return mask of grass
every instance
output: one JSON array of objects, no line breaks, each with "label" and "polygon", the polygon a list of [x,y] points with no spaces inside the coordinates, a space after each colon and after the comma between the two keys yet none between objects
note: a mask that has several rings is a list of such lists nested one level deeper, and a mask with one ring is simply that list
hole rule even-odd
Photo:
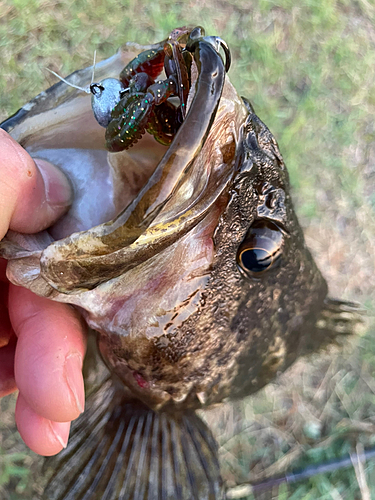
[{"label": "grass", "polygon": [[[56,81],[44,68],[49,68],[64,76],[76,69],[91,64],[95,49],[99,60],[107,57],[128,40],[144,43],[159,41],[175,26],[204,24],[207,33],[220,35],[231,47],[233,61],[230,77],[240,93],[250,98],[258,114],[271,129],[278,141],[291,176],[296,208],[305,231],[307,242],[329,283],[333,295],[359,301],[374,311],[375,263],[373,244],[375,240],[375,90],[374,79],[375,57],[375,7],[372,1],[262,0],[215,0],[175,2],[122,0],[63,1],[51,0],[0,0],[0,120]],[[224,476],[229,488],[307,465],[329,460],[374,444],[375,386],[375,356],[374,326],[369,326],[366,334],[330,351],[300,361],[276,382],[249,400],[215,410],[207,416],[219,435]],[[365,499],[375,497],[375,464],[373,460],[356,469],[351,468],[314,477],[301,483],[283,485],[265,493],[243,496],[248,499]],[[40,460],[25,448],[16,433],[11,416],[13,399],[8,397],[2,404],[0,443],[0,497],[15,500],[36,498],[40,487],[35,481]],[[216,412],[225,417],[223,427],[218,426]]]},{"label": "grass", "polygon": [[[235,411],[229,406],[214,411],[209,420],[226,422],[234,418],[229,428],[223,428],[219,439],[222,463],[229,490],[236,492],[234,485],[261,481],[309,466],[314,466],[343,457],[350,453],[355,454],[375,445],[373,407],[375,401],[373,377],[375,366],[373,355],[373,338],[364,335],[359,341],[351,340],[343,349],[331,348],[328,355],[315,355],[309,359],[309,365],[302,359],[274,384],[269,386],[254,397],[239,404]],[[317,475],[305,481],[273,488],[273,495],[268,491],[262,496],[258,495],[244,497],[250,499],[272,498],[279,499],[362,498],[355,470],[351,467],[330,473]],[[375,493],[374,460],[364,465],[366,483],[373,499]]]}]

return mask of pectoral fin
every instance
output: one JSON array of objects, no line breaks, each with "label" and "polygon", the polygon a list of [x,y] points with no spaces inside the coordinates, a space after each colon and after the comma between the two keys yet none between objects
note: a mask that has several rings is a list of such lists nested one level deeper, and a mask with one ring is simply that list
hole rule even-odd
[{"label": "pectoral fin", "polygon": [[194,412],[176,413],[156,413],[140,403],[128,401],[122,389],[115,389],[110,380],[87,402],[88,409],[78,420],[67,448],[56,457],[47,461],[47,468],[53,464],[57,467],[45,490],[43,498],[50,500],[216,500],[222,498],[221,480],[217,454],[216,442],[203,422]]}]

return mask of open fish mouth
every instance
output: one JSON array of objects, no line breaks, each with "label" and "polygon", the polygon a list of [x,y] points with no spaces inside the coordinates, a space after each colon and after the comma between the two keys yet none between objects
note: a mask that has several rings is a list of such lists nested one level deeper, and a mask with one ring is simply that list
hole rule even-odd
[{"label": "open fish mouth", "polygon": [[[66,172],[72,183],[75,195],[73,204],[69,212],[48,231],[52,239],[40,238],[37,249],[13,234],[8,235],[8,240],[20,245],[19,257],[25,257],[24,251],[32,251],[32,258],[40,256],[40,276],[52,288],[62,293],[76,293],[94,288],[99,284],[121,275],[171,245],[199,223],[225,193],[234,174],[236,150],[242,124],[247,114],[245,106],[226,77],[221,57],[217,53],[217,59],[203,75],[203,70],[195,77],[187,104],[189,113],[168,149],[146,134],[130,150],[114,153],[105,150],[104,130],[95,120],[88,95],[60,82],[38,96],[1,125],[33,156],[52,162]],[[120,50],[116,55],[96,66],[96,77],[102,79],[116,76],[135,53]],[[91,67],[72,73],[68,80],[81,88],[89,84],[92,71]],[[39,294],[38,285],[32,289]],[[208,79],[212,88],[206,88]]]}]

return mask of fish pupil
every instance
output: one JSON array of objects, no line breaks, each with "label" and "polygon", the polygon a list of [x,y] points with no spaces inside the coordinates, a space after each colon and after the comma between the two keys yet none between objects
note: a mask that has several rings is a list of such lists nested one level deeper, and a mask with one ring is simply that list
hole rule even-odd
[{"label": "fish pupil", "polygon": [[256,273],[262,272],[269,268],[272,264],[273,259],[271,255],[264,249],[260,248],[253,248],[246,250],[241,253],[241,261],[243,266],[249,271]]}]

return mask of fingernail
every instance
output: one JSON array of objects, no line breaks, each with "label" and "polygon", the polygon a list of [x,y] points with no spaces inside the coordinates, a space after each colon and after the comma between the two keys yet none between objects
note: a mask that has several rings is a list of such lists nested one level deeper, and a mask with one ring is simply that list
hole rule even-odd
[{"label": "fingernail", "polygon": [[50,427],[52,432],[56,439],[61,445],[64,449],[67,447],[68,440],[69,436],[69,432],[67,432],[66,425],[65,423],[55,422],[50,421]]},{"label": "fingernail", "polygon": [[80,354],[76,353],[75,354],[71,354],[66,357],[64,369],[65,371],[65,377],[69,388],[72,394],[77,408],[80,414],[84,411],[85,400],[84,385],[82,371],[82,358]]},{"label": "fingernail", "polygon": [[52,206],[61,207],[65,207],[71,205],[73,197],[73,189],[68,179],[59,168],[44,160],[40,159],[34,159],[35,162],[42,176],[44,182],[47,202]]}]

